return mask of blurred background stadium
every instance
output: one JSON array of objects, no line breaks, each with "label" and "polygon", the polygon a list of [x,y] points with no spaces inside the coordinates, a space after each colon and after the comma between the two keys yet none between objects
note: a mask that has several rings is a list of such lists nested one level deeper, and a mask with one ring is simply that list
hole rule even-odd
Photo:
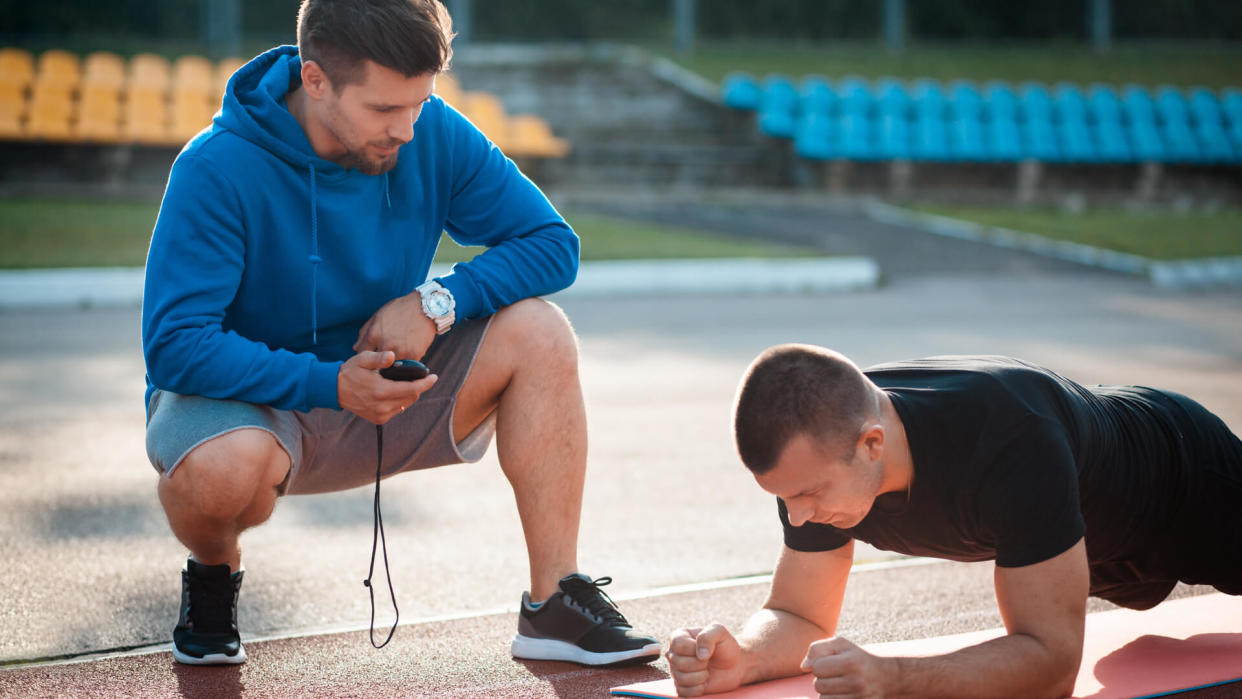
[{"label": "blurred background stadium", "polygon": [[[458,31],[454,68],[437,89],[559,201],[587,212],[602,198],[672,192],[688,195],[739,190],[854,200],[866,198],[1159,258],[1242,256],[1242,3],[1230,0],[1049,0],[1037,4],[978,0],[563,0],[446,0]],[[295,0],[106,0],[36,3],[0,2],[0,182],[2,267],[140,263],[168,167],[183,143],[210,121],[228,76],[242,61],[271,46],[294,41]],[[661,256],[658,241],[682,232],[660,229],[634,248],[601,253],[613,257]],[[604,230],[618,221],[586,217],[578,227]],[[750,248],[721,254],[759,254]]]}]

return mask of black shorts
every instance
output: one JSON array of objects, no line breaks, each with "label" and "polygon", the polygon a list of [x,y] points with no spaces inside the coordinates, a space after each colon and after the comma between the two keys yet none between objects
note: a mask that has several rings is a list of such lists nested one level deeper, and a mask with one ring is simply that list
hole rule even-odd
[{"label": "black shorts", "polygon": [[[1161,390],[1151,397],[1165,408],[1177,429],[1182,461],[1186,468],[1181,505],[1161,527],[1163,535],[1151,544],[1148,557],[1141,561],[1113,561],[1091,565],[1091,594],[1136,610],[1150,608],[1165,598],[1177,582],[1213,586],[1227,594],[1242,595],[1242,442],[1221,419],[1193,400],[1183,395]],[[1178,493],[1169,493],[1167,497],[1178,497]]]}]

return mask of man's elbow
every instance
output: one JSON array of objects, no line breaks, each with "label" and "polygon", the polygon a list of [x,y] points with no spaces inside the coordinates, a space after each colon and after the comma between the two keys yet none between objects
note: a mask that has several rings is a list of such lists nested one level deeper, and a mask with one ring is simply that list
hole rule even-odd
[{"label": "man's elbow", "polygon": [[1059,698],[1073,696],[1082,656],[1081,640],[1077,645],[1059,648],[1047,648],[1050,656],[1047,691],[1043,696],[1051,698]]}]

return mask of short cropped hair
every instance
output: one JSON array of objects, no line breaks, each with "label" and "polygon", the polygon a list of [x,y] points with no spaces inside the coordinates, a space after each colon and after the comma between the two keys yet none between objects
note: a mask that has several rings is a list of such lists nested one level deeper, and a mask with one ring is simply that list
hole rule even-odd
[{"label": "short cropped hair", "polygon": [[879,414],[879,390],[849,359],[834,351],[810,345],[787,344],[773,347],[760,354],[748,368],[740,384],[734,406],[734,436],[740,459],[754,474],[763,474],[774,468],[781,453],[795,436],[804,433],[826,449],[839,450],[844,459],[852,457],[855,443],[867,418]]},{"label": "short cropped hair", "polygon": [[440,72],[448,68],[452,55],[452,21],[440,0],[302,0],[298,14],[297,33],[299,53],[303,61],[314,61],[321,67],[336,92],[346,85],[363,81],[364,61],[369,60],[409,77]]}]

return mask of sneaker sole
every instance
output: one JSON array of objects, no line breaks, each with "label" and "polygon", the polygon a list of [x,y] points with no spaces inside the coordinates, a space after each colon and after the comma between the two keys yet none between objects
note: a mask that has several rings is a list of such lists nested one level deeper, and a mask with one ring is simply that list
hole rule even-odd
[{"label": "sneaker sole", "polygon": [[199,657],[184,654],[173,644],[172,651],[174,659],[179,663],[190,665],[232,665],[241,664],[246,661],[246,655],[244,647],[239,647],[237,654],[231,656],[221,653],[214,653]]},{"label": "sneaker sole", "polygon": [[516,658],[531,660],[551,660],[571,662],[591,666],[599,666],[653,661],[659,657],[661,652],[661,645],[657,643],[649,644],[641,648],[623,651],[607,652],[591,652],[568,642],[552,639],[536,639],[517,634],[511,643],[511,654]]}]

